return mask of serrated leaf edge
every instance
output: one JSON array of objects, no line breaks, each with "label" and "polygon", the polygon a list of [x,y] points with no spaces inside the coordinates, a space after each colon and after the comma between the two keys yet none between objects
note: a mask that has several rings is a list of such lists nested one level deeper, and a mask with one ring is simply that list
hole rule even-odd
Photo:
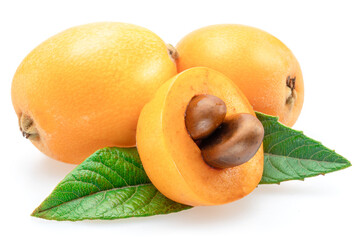
[{"label": "serrated leaf edge", "polygon": [[[297,174],[295,170],[293,171],[300,177],[298,178],[292,177],[292,176],[286,173],[285,173],[272,164],[271,164],[273,168],[285,175],[289,176],[289,179],[278,181],[278,179],[268,176],[267,176],[263,174],[262,178],[265,178],[263,177],[274,180],[276,181],[266,182],[260,181],[259,185],[275,184],[279,184],[283,182],[291,181],[296,180],[303,181],[307,178],[310,178],[315,177],[320,175],[324,175],[338,171],[349,167],[352,166],[350,162],[343,163],[339,162],[341,163],[336,163],[341,166],[340,167],[335,168],[330,171],[318,173],[312,172],[316,173],[314,175],[310,175],[305,177],[301,177],[301,176]],[[298,158],[299,160],[306,161],[313,161],[317,162],[316,160],[310,159],[302,159]],[[272,155],[274,154],[264,153],[264,155]],[[304,167],[307,171],[313,171],[309,169],[308,169]],[[297,158],[290,157],[290,158],[297,159]],[[273,155],[276,156],[280,156],[282,155]],[[283,157],[287,157],[289,156],[281,156]]]}]

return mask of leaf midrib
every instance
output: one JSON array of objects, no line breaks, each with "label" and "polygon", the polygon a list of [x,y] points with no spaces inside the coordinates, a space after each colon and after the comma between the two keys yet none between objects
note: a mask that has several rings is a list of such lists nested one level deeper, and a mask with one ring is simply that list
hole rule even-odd
[{"label": "leaf midrib", "polygon": [[145,184],[129,185],[117,188],[113,188],[105,190],[92,193],[88,195],[85,195],[81,197],[73,199],[69,201],[64,202],[60,204],[43,210],[39,211],[37,209],[30,215],[34,216],[37,214],[45,212],[55,208],[57,208],[61,206],[72,202],[75,201],[83,199],[87,197],[89,197],[96,194],[103,193],[105,194],[106,192],[119,190],[128,188],[133,187],[138,187],[143,186],[152,185],[152,183],[143,183]]},{"label": "leaf midrib", "polygon": [[[313,159],[303,158],[293,157],[285,155],[278,155],[271,153],[264,153],[264,155],[274,156],[277,157],[288,158],[296,160],[309,161],[320,162],[324,162],[338,164],[343,164],[347,165],[347,163],[350,167],[351,164],[348,162],[342,162],[326,161]],[[337,156],[337,159],[341,159],[342,157]]]}]

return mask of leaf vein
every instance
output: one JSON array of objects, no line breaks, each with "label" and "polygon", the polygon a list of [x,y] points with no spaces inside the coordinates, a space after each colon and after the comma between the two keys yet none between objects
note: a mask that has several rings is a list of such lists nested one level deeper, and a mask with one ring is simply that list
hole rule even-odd
[{"label": "leaf vein", "polygon": [[270,157],[268,160],[271,166],[280,172],[287,176],[291,177],[291,175],[290,175],[276,167],[275,166],[272,162]]},{"label": "leaf vein", "polygon": [[103,175],[93,170],[87,169],[79,169],[79,171],[86,171],[94,173],[99,176],[104,178],[112,187],[113,188],[115,187],[109,179],[108,179]]},{"label": "leaf vein", "polygon": [[137,187],[141,186],[152,185],[151,183],[144,183],[146,184],[141,184],[130,186],[125,186],[117,188],[104,190],[99,192],[95,192],[87,195],[85,195],[79,198],[70,200],[71,201],[66,201],[58,205],[54,206],[41,210],[34,212],[37,213],[41,213],[47,211],[48,211],[54,208],[58,208],[63,205],[79,200],[79,199],[89,197],[95,194],[101,193],[102,192],[106,192],[115,191],[123,189],[130,187]]},{"label": "leaf vein", "polygon": [[290,151],[286,156],[287,156],[292,157],[290,156],[291,154],[291,153],[303,147],[306,147],[320,145],[318,144],[311,144],[307,145],[302,145],[295,148]]},{"label": "leaf vein", "polygon": [[282,143],[282,142],[290,140],[292,138],[294,138],[302,134],[303,133],[297,133],[299,134],[292,135],[281,140],[282,141],[277,142],[267,150],[267,152],[271,152],[272,149],[276,146]]},{"label": "leaf vein", "polygon": [[122,176],[115,170],[111,168],[102,162],[100,161],[101,162],[97,162],[104,166],[108,169],[109,169],[113,172],[119,176],[119,178],[120,178],[124,181],[127,186],[129,186],[129,185],[123,176]]}]

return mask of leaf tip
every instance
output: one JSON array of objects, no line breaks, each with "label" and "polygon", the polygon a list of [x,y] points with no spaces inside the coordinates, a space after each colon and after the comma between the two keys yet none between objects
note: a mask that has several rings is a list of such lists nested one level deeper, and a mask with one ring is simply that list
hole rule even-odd
[{"label": "leaf tip", "polygon": [[348,162],[345,168],[350,167],[352,166],[351,162],[347,160]]},{"label": "leaf tip", "polygon": [[37,207],[30,215],[30,216],[35,217],[39,217],[38,214],[39,212]]}]

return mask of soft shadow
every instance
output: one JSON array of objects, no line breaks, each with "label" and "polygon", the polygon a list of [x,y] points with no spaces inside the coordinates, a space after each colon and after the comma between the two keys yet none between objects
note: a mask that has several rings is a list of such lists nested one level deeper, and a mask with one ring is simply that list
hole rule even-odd
[{"label": "soft shadow", "polygon": [[175,227],[179,229],[184,228],[189,229],[199,230],[199,231],[213,227],[217,227],[219,224],[232,226],[230,225],[235,221],[238,223],[245,222],[253,218],[258,215],[259,207],[260,206],[269,201],[269,198],[274,200],[278,197],[285,198],[290,196],[295,197],[298,195],[300,197],[306,195],[311,196],[329,194],[331,195],[335,193],[329,190],[329,188],[323,189],[323,185],[312,184],[308,183],[313,187],[306,186],[303,182],[296,183],[292,182],[279,185],[261,185],[248,196],[232,203],[216,206],[195,207],[188,210],[170,214],[145,217],[121,219],[109,220],[86,220],[74,223],[80,227],[90,227],[111,228],[115,226],[119,228],[131,228],[135,226],[151,224],[151,229],[155,231],[160,230],[165,227]]},{"label": "soft shadow", "polygon": [[234,219],[237,221],[246,221],[247,216],[254,214],[257,211],[256,206],[263,200],[254,194],[233,203],[216,206],[202,206],[196,207],[176,213],[146,217],[136,218],[120,219],[107,221],[95,220],[97,221],[90,220],[82,221],[80,224],[88,226],[93,225],[108,226],[110,227],[115,225],[124,227],[136,223],[150,223],[157,222],[156,226],[160,229],[164,227],[176,226],[178,228],[205,228],[212,226],[216,227],[220,223],[222,224],[227,223],[231,224]]},{"label": "soft shadow", "polygon": [[77,165],[60,162],[43,155],[37,157],[36,161],[35,161],[29,166],[30,168],[29,173],[36,179],[40,178],[44,181],[48,180],[52,182],[61,180],[70,172],[74,169]]},{"label": "soft shadow", "polygon": [[318,176],[315,178],[310,178],[303,181],[296,180],[280,183],[282,184],[268,184],[260,185],[256,188],[258,189],[257,194],[259,196],[292,196],[296,195],[303,196],[312,195],[310,196],[325,195],[331,195],[337,192],[331,184],[325,185],[319,183],[323,180],[322,178],[327,176]]}]

